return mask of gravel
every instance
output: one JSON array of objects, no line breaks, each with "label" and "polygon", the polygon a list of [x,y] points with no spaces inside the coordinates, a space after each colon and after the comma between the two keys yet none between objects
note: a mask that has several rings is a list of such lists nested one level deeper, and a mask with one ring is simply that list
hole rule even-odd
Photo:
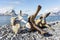
[{"label": "gravel", "polygon": [[[52,34],[52,36],[44,36],[40,34],[36,31],[35,32],[29,32],[24,30],[22,31],[22,30],[20,30],[21,32],[16,35],[14,35],[14,33],[12,32],[11,27],[10,25],[4,25],[4,26],[0,27],[0,40],[60,40],[60,25],[59,25],[60,23],[54,25],[52,25],[52,28],[54,28],[55,29],[55,31],[52,31],[52,30],[48,30],[48,28],[47,29],[45,29],[46,31],[49,32],[49,34]],[[22,32],[22,33],[21,33]]]}]

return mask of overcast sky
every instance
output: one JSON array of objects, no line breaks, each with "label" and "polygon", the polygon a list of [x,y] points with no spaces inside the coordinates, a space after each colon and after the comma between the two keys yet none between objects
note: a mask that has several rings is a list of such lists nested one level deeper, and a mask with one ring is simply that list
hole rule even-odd
[{"label": "overcast sky", "polygon": [[26,13],[30,15],[35,12],[38,5],[41,5],[42,7],[41,11],[38,13],[41,14],[47,11],[52,10],[60,9],[60,0],[0,0],[0,13],[3,12],[5,12],[7,10],[13,9],[17,12],[15,13],[18,13],[20,9],[21,11],[22,9],[23,13]]}]

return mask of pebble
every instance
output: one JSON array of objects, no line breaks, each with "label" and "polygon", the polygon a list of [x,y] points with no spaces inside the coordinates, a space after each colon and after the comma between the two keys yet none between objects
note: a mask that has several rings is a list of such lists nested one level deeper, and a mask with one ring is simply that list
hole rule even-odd
[{"label": "pebble", "polygon": [[[21,33],[16,35],[15,37],[13,37],[14,36],[14,33],[11,32],[12,30],[11,30],[11,26],[8,25],[3,25],[2,27],[0,27],[0,40],[60,40],[60,25],[58,24],[51,27],[55,29],[55,31],[49,30],[48,29],[45,29],[47,32],[51,33],[53,36],[50,36],[50,37],[44,37],[36,31],[36,32],[26,32],[26,33]],[[4,36],[5,34],[6,36]],[[7,34],[7,35],[6,34]],[[3,37],[4,36],[4,37]]]}]

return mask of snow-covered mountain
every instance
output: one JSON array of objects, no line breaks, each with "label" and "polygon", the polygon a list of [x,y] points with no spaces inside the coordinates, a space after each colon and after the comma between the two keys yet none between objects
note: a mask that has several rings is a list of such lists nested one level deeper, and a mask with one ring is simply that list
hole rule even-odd
[{"label": "snow-covered mountain", "polygon": [[54,12],[52,11],[50,15],[51,16],[60,16],[60,10],[56,11],[58,12]]},{"label": "snow-covered mountain", "polygon": [[4,13],[0,13],[0,15],[9,15],[13,16],[16,15],[15,10],[11,9],[13,10],[8,10]]},{"label": "snow-covered mountain", "polygon": [[15,10],[11,9],[13,10],[6,11],[5,14],[6,15],[16,15]]}]

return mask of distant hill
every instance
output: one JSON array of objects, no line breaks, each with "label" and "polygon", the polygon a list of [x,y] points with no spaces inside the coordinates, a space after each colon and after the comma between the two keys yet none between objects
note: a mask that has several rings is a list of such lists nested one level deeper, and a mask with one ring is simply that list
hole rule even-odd
[{"label": "distant hill", "polygon": [[21,16],[28,16],[28,14],[24,14]]},{"label": "distant hill", "polygon": [[14,12],[16,11],[12,9],[13,10],[9,10],[4,13],[0,13],[0,15],[8,15],[13,16],[18,15]]},{"label": "distant hill", "polygon": [[53,10],[50,15],[51,16],[60,16],[60,10],[56,11],[53,12]]}]

